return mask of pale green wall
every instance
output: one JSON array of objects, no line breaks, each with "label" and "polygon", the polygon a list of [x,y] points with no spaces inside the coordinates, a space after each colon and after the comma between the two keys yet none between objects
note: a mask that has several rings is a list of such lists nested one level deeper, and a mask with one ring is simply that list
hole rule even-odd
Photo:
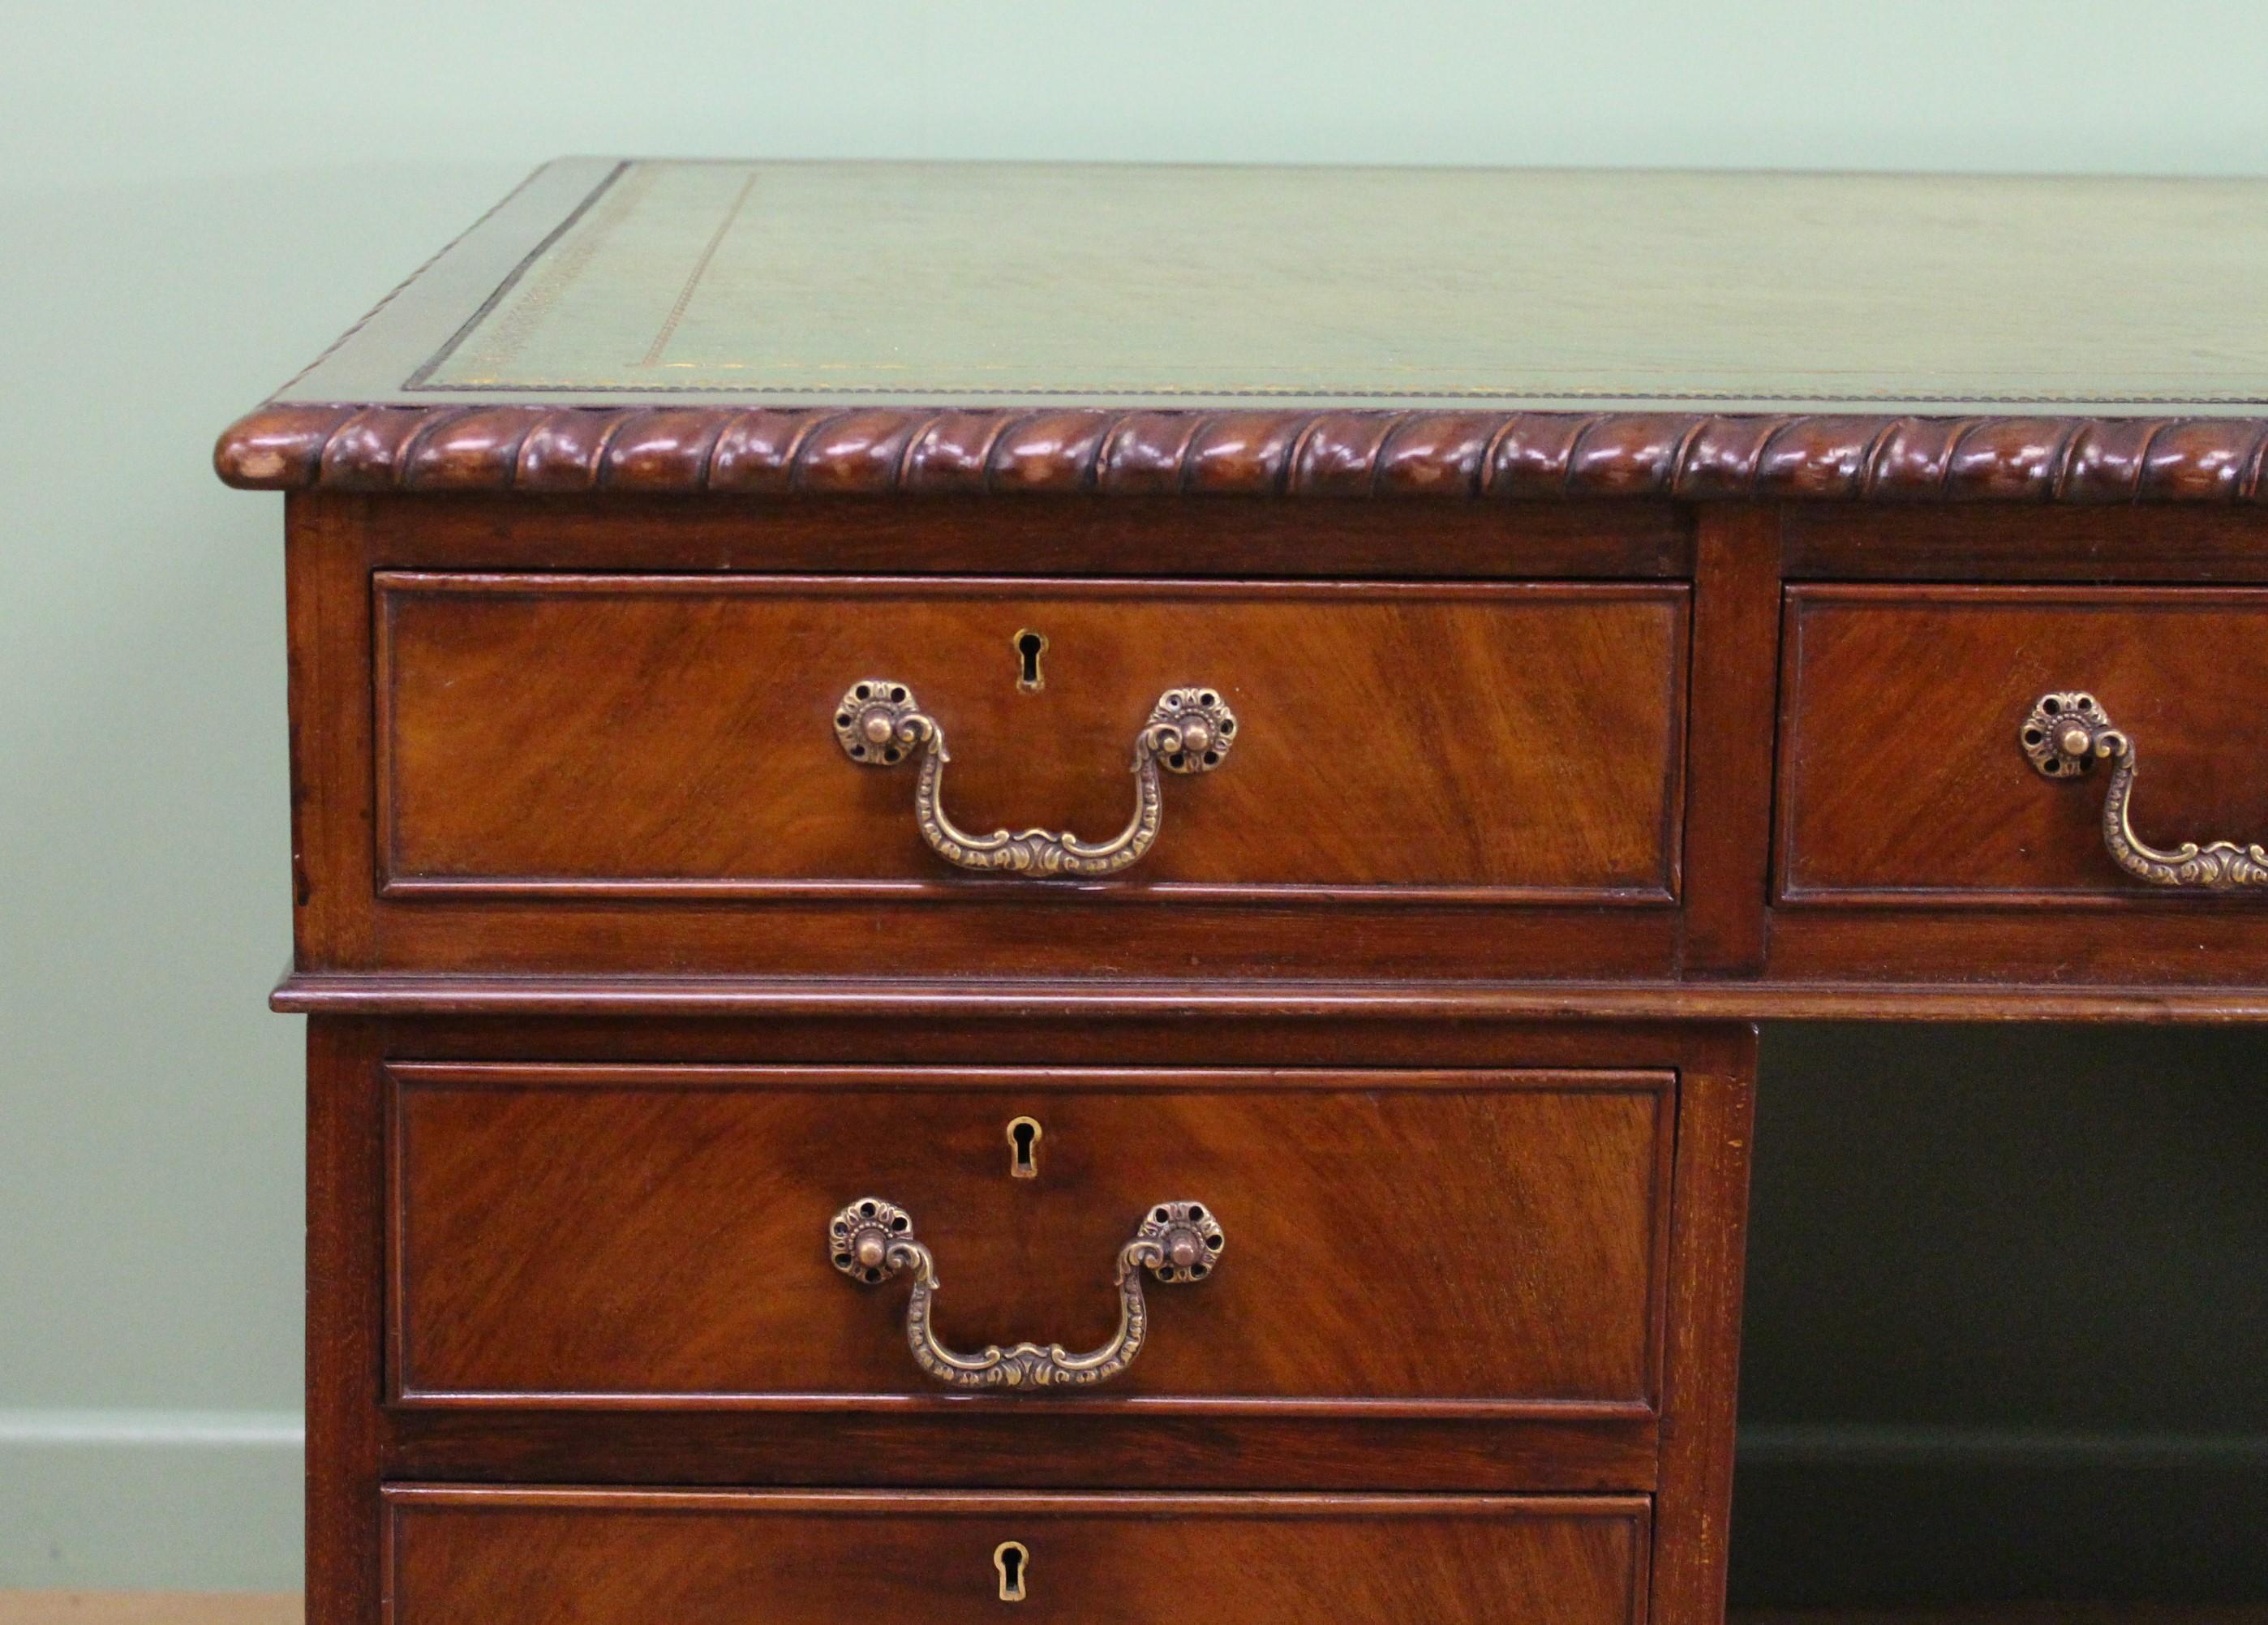
[{"label": "pale green wall", "polygon": [[[1908,0],[1904,4],[1186,4],[1186,0],[609,4],[0,4],[0,1584],[286,1584],[296,1577],[299,1121],[295,1023],[261,1012],[287,935],[278,504],[222,491],[206,469],[210,439],[541,158],[564,151],[2255,172],[2268,163],[2268,36],[2252,4]],[[1782,1407],[1752,1392],[1768,1422],[1866,1420]],[[1785,1190],[1802,1193],[1805,1163],[1790,1150]]]}]

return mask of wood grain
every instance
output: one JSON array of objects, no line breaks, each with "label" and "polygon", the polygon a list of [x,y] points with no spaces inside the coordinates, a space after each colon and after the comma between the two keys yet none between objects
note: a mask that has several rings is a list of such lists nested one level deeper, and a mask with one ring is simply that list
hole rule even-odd
[{"label": "wood grain", "polygon": [[[2165,900],[2070,908],[2016,901],[2005,910],[1962,900],[1942,908],[1921,905],[1790,907],[1775,911],[1769,960],[1777,976],[1875,987],[1876,1018],[1915,1017],[1931,1004],[1947,1019],[2151,1018],[2261,1020],[2268,1007],[2257,974],[2268,950],[2268,923],[2257,904],[2176,895]],[[1946,991],[1908,1004],[1901,990],[1917,985]],[[1952,997],[1949,985],[1967,978],[1979,998]]]},{"label": "wood grain", "polygon": [[[1656,1392],[1675,1100],[1663,1074],[542,1067],[393,1065],[393,1381],[416,1404],[967,1408],[917,1370],[904,1345],[905,1282],[860,1287],[828,1263],[824,1226],[845,1202],[871,1195],[903,1205],[938,1259],[937,1331],[965,1350],[1026,1339],[1086,1349],[1107,1342],[1117,1318],[1110,1263],[1152,1202],[1201,1200],[1229,1232],[1219,1271],[1202,1283],[1151,1289],[1151,1335],[1138,1360],[1107,1389],[986,1399],[1030,1415],[1077,1408],[1591,1417],[1648,1414]],[[1042,1124],[1036,1178],[1011,1178],[1005,1126],[1020,1115]]]},{"label": "wood grain", "polygon": [[[964,829],[1066,829],[1099,840],[1127,822],[1130,741],[1162,691],[1182,683],[1218,687],[1241,729],[1220,772],[1167,782],[1163,836],[1138,868],[1108,883],[1063,883],[1087,897],[1252,895],[1420,903],[1435,897],[1547,902],[1668,902],[1675,892],[1686,597],[1678,587],[1332,585],[433,574],[383,572],[377,579],[379,840],[386,895],[721,897],[995,894],[1032,903],[1051,888],[960,875],[922,845],[912,815],[913,767],[862,768],[843,758],[831,723],[847,690],[865,678],[903,683],[947,732],[946,809]],[[1039,691],[1025,692],[1014,643],[1029,628],[1050,639]]]},{"label": "wood grain", "polygon": [[[309,509],[332,505],[350,513],[372,568],[486,571],[734,572],[852,576],[866,574],[1329,580],[1677,580],[1690,574],[1693,529],[1689,513],[1665,500],[1577,500],[1523,504],[1435,504],[1418,509],[1387,502],[1192,502],[1166,496],[1100,499],[1091,493],[1029,495],[1007,502],[980,494],[931,499],[913,507],[893,497],[684,499],[669,494],[526,498],[475,491],[439,500],[392,501],[311,491],[290,500]],[[2261,521],[2247,511],[2152,510],[2159,525],[2222,523],[2250,533]]]},{"label": "wood grain", "polygon": [[[370,663],[312,651],[293,656],[301,676],[299,794],[304,850],[324,859],[309,875],[320,902],[301,912],[298,966],[311,971],[374,969],[379,964],[460,972],[641,973],[666,964],[674,974],[778,973],[806,977],[876,974],[878,942],[897,971],[988,979],[1106,970],[1116,975],[1440,975],[1484,966],[1498,976],[1662,976],[1672,969],[1677,926],[1670,909],[1623,906],[1485,910],[1405,902],[1367,912],[1342,930],[1285,929],[1278,907],[1178,898],[1170,907],[1140,909],[1059,895],[1047,910],[949,907],[762,898],[761,929],[746,912],[757,900],[703,899],[698,907],[671,910],[667,944],[656,943],[652,900],[578,898],[571,908],[540,898],[379,897],[371,837],[378,803],[370,736],[374,701]],[[312,550],[304,572],[342,595],[341,618],[295,617],[295,636],[318,637],[323,625],[371,627],[372,572],[391,566],[540,560],[547,531],[592,565],[644,558],[649,543],[688,561],[705,544],[753,562],[775,538],[810,547],[821,534],[809,519],[753,525],[697,505],[608,514],[586,506],[541,509],[493,503],[431,507],[303,493],[291,504],[291,546]],[[1234,526],[1190,519],[1189,540],[1211,545]],[[1496,529],[1454,527],[1444,541],[1460,551]],[[1278,525],[1263,540],[1295,557],[1295,528]],[[1511,525],[1490,546],[1515,545],[1526,525]],[[1630,539],[1608,533],[1605,556],[1619,557]],[[969,536],[967,513],[941,519]]]},{"label": "wood grain", "polygon": [[1432,1493],[1444,1488],[1498,1493],[1651,1492],[1657,1480],[1658,1429],[1653,1419],[1375,1415],[1346,1418],[1296,1408],[1281,1414],[1182,1414],[1169,1407],[1111,1411],[1092,1407],[1022,1411],[967,1404],[905,1413],[497,1407],[401,1409],[393,1414],[384,1460],[389,1480],[835,1488],[848,1485],[953,1488],[971,1484],[1081,1491],[1101,1483],[1128,1489],[1244,1491],[1373,1489]]},{"label": "wood grain", "polygon": [[[1853,979],[1852,961],[1883,934],[1878,912],[1814,934],[1806,922],[1828,923],[1830,911],[1791,913],[1777,927],[1822,962],[1842,959],[1841,976],[1710,982],[1281,981],[1238,985],[1156,979],[1095,984],[1043,979],[971,984],[914,979],[871,981],[820,978],[500,976],[307,973],[286,975],[270,999],[277,1011],[370,1016],[423,1013],[439,1018],[526,1016],[684,1018],[892,1016],[931,1023],[970,1017],[1005,1031],[1002,1023],[1179,1016],[1210,1021],[1214,1039],[1240,1025],[1292,1019],[1357,1023],[1576,1020],[1625,1024],[1668,1020],[1783,1020],[2208,1023],[2268,1021],[2268,989],[2233,980],[2244,950],[2242,920],[2188,919],[2186,932],[2206,928],[2209,947],[2229,945],[2229,959],[2192,965],[2205,973],[2189,986],[2152,980],[2111,963],[2095,984],[1947,979],[1979,950],[1977,917],[1953,920],[1953,941],[1905,942],[1915,968],[1900,979]],[[2070,929],[2068,921],[2048,921],[2015,942],[2044,961],[2044,946]],[[1992,933],[1993,948],[2012,946],[2004,928]]]},{"label": "wood grain", "polygon": [[287,499],[285,562],[294,934],[300,954],[311,961],[342,966],[368,965],[372,958],[367,868],[374,838],[374,809],[366,790],[373,745],[368,691],[372,652],[369,574],[359,548],[368,503],[357,498],[340,501],[295,495]]},{"label": "wood grain", "polygon": [[1177,1007],[1170,999],[987,1008],[963,1001],[903,1009],[880,1004],[861,1021],[846,1002],[778,1006],[755,1015],[661,1008],[640,1013],[566,1011],[534,1017],[504,1008],[473,1016],[400,1009],[371,1019],[372,1042],[397,1064],[458,1061],[656,1067],[680,1062],[725,1066],[1027,1067],[1192,1068],[1191,1049],[1201,1050],[1205,1068],[1528,1071],[1677,1071],[1695,1064],[1694,1028],[1687,1018],[1568,1019],[1427,1005],[1394,1013],[1323,1004],[1242,1012],[1223,1019],[1200,1001]]},{"label": "wood grain", "polygon": [[626,1625],[662,1617],[688,1625],[740,1625],[758,1597],[767,1621],[786,1625],[915,1615],[944,1625],[1001,1617],[996,1548],[1012,1540],[1029,1551],[1028,1583],[1017,1617],[1120,1625],[1187,1617],[1232,1625],[1310,1625],[1316,1620],[1420,1619],[1451,1625],[1541,1618],[1569,1625],[1638,1625],[1643,1618],[1648,1503],[1638,1497],[1556,1500],[1469,1497],[688,1494],[411,1488],[388,1492],[389,1617],[398,1625],[474,1625],[539,1616],[570,1625]]},{"label": "wood grain", "polygon": [[1667,1383],[1651,1619],[1653,1625],[1717,1625],[1723,1617],[1730,1553],[1749,1183],[1753,1152],[1757,1031],[1753,1024],[1697,1030],[1692,1061],[1682,1072]]},{"label": "wood grain", "polygon": [[978,984],[1069,978],[1198,979],[1215,984],[1314,978],[1394,982],[1480,975],[1513,979],[1638,979],[1670,975],[1679,927],[1675,910],[1660,906],[1490,906],[1468,901],[1329,904],[1258,896],[1252,900],[1172,897],[1152,905],[1064,890],[1039,905],[997,899],[696,899],[692,906],[665,909],[650,898],[460,899],[444,892],[370,900],[379,957],[393,967],[468,976],[570,977],[579,975],[769,975],[822,979],[965,979]]},{"label": "wood grain", "polygon": [[1786,504],[1778,506],[1785,575],[1791,580],[2202,584],[2268,581],[2268,519],[2247,505],[1940,505],[1911,503],[1836,506]]},{"label": "wood grain", "polygon": [[2247,589],[1874,587],[1797,587],[1788,595],[1778,897],[1781,905],[2194,906],[2124,875],[2102,848],[2101,777],[2054,784],[2032,770],[2016,738],[2038,697],[2063,689],[2090,691],[2136,742],[2142,767],[2134,805],[2138,831],[2156,843],[2268,837],[2268,716],[2242,674],[2257,669],[2268,639],[2268,592]]},{"label": "wood grain", "polygon": [[[1118,1487],[1168,1489],[1650,1490],[1655,1479],[1656,1422],[1624,1406],[1584,1421],[1585,1407],[1446,1415],[1287,1406],[1206,1415],[1169,1404],[1093,1402],[916,1402],[880,1409],[656,1406],[384,1405],[385,1377],[361,1355],[369,1387],[323,1401],[363,1408],[379,1437],[379,1476],[393,1481],[645,1484]],[[379,1054],[523,1072],[529,1059],[643,1076],[677,1066],[745,1070],[752,1059],[843,1074],[846,1045],[873,1067],[976,1069],[1186,1067],[1191,1051],[1264,1073],[1298,1067],[1336,1071],[1363,1086],[1403,1069],[1682,1069],[1697,1056],[1691,1031],[1678,1025],[1300,1020],[1220,1024],[1156,1012],[1141,1019],[690,1020],[384,1020],[330,1023],[355,1030],[361,1078],[326,1072],[335,1096],[366,1104],[379,1087]],[[380,1277],[381,1228],[357,1216],[343,1226],[319,1213],[315,1233],[350,1239],[372,1277]],[[1035,1306],[999,1287],[1005,1308],[971,1332],[1057,1335]],[[950,1294],[981,1291],[980,1270],[953,1265],[954,1255],[1005,1233],[989,1226],[940,1252]],[[1005,1112],[984,1118],[985,1183],[1023,1194],[1005,1175]],[[874,1350],[902,1352],[901,1309],[870,1300]],[[1265,1152],[1278,1165],[1330,1157],[1329,1144],[1290,1141]],[[1045,1266],[1092,1289],[1095,1269],[1069,1248]],[[1203,1311],[1202,1294],[1231,1280],[1227,1266],[1218,1278],[1161,1304],[1160,1313]],[[384,1189],[370,1134],[358,1132],[354,1150],[373,1190]],[[666,1186],[668,1161],[639,1156],[608,1177],[617,1184],[647,1166]],[[1498,1273],[1441,1287],[1458,1297],[1484,1294]],[[1570,1357],[1515,1348],[1484,1356],[1496,1362]],[[1271,1277],[1263,1242],[1249,1277],[1256,1292]],[[683,1318],[637,1334],[698,1335]],[[608,1212],[596,1207],[571,1222],[604,1227]],[[1410,1179],[1411,1200],[1453,1213]],[[1145,1360],[1174,1348],[1165,1324]],[[676,1267],[665,1252],[640,1269],[655,1275]],[[534,1163],[512,1153],[509,1169],[533,1180]],[[860,1292],[828,1271],[829,1282],[858,1305]],[[845,1341],[838,1353],[856,1360],[861,1345]],[[659,1144],[644,1134],[609,1144]]]},{"label": "wood grain", "polygon": [[1778,672],[1776,631],[1780,611],[1778,511],[1765,506],[1707,509],[1697,528],[1688,757],[1685,848],[1687,867],[1681,971],[1688,977],[1753,976],[1764,963],[1776,704]]},{"label": "wood grain", "polygon": [[367,1023],[316,1018],[306,1024],[307,1127],[306,1586],[310,1616],[319,1625],[372,1625],[379,1575],[379,1532],[372,1512],[380,1480],[384,1426],[379,1410],[384,1320],[383,1214],[384,1119],[379,1105],[376,1027]]}]

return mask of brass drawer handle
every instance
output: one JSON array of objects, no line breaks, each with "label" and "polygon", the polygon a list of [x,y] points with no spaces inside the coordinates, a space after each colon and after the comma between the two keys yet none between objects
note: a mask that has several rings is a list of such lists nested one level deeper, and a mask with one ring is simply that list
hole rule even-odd
[{"label": "brass drawer handle", "polygon": [[910,1266],[914,1281],[907,1314],[907,1339],[917,1363],[932,1377],[951,1386],[970,1389],[1090,1385],[1109,1380],[1131,1364],[1147,1337],[1147,1311],[1139,1274],[1145,1267],[1167,1283],[1201,1282],[1217,1267],[1226,1244],[1222,1228],[1206,1207],[1189,1200],[1153,1205],[1117,1256],[1114,1279],[1120,1296],[1120,1323],[1112,1341],[1091,1353],[1071,1355],[1060,1345],[989,1346],[976,1355],[955,1353],[939,1341],[932,1328],[932,1307],[939,1284],[932,1252],[914,1237],[912,1218],[901,1206],[876,1198],[861,1198],[834,1216],[828,1228],[828,1252],[836,1267],[856,1281],[876,1285]]},{"label": "brass drawer handle", "polygon": [[950,758],[941,725],[923,711],[905,684],[870,678],[848,690],[834,717],[836,736],[846,755],[861,765],[889,767],[918,754],[915,803],[917,823],[926,843],[945,860],[966,869],[1039,875],[1103,876],[1121,872],[1140,860],[1158,838],[1162,810],[1160,768],[1185,775],[1207,772],[1222,764],[1234,740],[1238,721],[1218,691],[1195,684],[1169,690],[1161,697],[1135,739],[1132,769],[1136,780],[1136,807],[1128,825],[1112,840],[1087,844],[1069,832],[1000,830],[987,837],[973,836],[954,825],[941,805],[944,769]]},{"label": "brass drawer handle", "polygon": [[2105,846],[2112,859],[2129,874],[2155,885],[2220,890],[2268,885],[2268,848],[2219,841],[2202,846],[2191,841],[2170,852],[2154,849],[2138,838],[2130,822],[2130,804],[2138,764],[2133,741],[2116,728],[2094,696],[2079,691],[2043,695],[2025,721],[2019,741],[2034,766],[2048,778],[2064,779],[2081,777],[2104,758],[2113,763],[2102,818]]}]

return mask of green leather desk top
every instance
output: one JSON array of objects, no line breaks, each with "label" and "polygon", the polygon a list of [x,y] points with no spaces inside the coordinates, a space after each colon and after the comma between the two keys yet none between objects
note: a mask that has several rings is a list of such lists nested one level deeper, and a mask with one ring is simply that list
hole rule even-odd
[{"label": "green leather desk top", "polygon": [[1691,405],[1706,410],[2256,412],[2268,389],[2268,181],[1602,172],[571,161],[549,165],[279,398],[283,401],[838,403],[1637,407]]}]

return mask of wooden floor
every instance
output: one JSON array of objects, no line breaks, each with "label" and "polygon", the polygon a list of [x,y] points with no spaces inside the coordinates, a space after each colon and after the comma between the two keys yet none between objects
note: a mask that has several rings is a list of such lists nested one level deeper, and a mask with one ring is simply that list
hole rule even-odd
[{"label": "wooden floor", "polygon": [[[0,1592],[0,1625],[303,1625],[297,1594],[195,1595],[150,1592]],[[1734,1614],[1732,1625],[2268,1625],[2268,1606],[2207,1607],[2031,1605],[2003,1608],[1884,1612],[1754,1612]]]},{"label": "wooden floor", "polygon": [[300,1598],[295,1593],[195,1595],[152,1592],[0,1592],[0,1625],[302,1625]]}]

